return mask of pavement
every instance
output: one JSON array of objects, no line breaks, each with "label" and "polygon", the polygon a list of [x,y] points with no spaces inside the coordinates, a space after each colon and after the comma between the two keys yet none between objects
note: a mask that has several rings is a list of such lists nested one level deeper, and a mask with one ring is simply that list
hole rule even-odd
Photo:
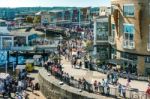
[{"label": "pavement", "polygon": [[[83,66],[81,69],[72,68],[72,66],[70,62],[71,61],[65,60],[65,59],[62,55],[62,59],[61,62],[63,65],[63,70],[68,73],[76,79],[82,78],[80,79],[84,78],[83,77],[88,81],[92,83],[94,83],[95,79],[96,80],[101,82],[103,78],[106,79],[106,74],[101,73],[97,71],[91,71],[87,69],[86,70]],[[136,88],[140,90],[138,91],[146,91],[148,87],[148,82],[142,81],[131,80],[130,84],[131,88]],[[121,78],[119,78],[119,83],[122,83],[120,84],[126,85],[127,83],[127,79]]]},{"label": "pavement", "polygon": [[[32,93],[30,88],[28,88],[27,94],[29,94],[28,98],[29,96],[29,99],[46,99],[43,94],[39,91],[35,91]],[[35,67],[35,70],[37,70],[33,73],[29,73],[28,77],[29,76],[34,78],[33,84],[34,83],[38,82],[38,70],[42,68],[43,67]]]}]

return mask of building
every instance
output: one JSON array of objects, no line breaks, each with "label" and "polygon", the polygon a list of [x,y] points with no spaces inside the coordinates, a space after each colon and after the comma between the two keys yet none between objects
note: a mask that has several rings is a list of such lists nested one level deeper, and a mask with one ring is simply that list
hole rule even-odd
[{"label": "building", "polygon": [[111,8],[112,12],[111,17],[111,33],[109,39],[110,44],[111,44],[113,49],[112,58],[116,58],[116,60],[120,60],[118,64],[122,65],[120,66],[131,72],[136,72],[136,70],[138,74],[149,74],[150,72],[150,66],[149,68],[150,62],[150,17],[150,0],[111,0]]},{"label": "building", "polygon": [[111,49],[110,45],[108,41],[109,29],[109,16],[107,16],[111,14],[110,13],[108,10],[109,10],[108,7],[101,7],[99,12],[99,16],[94,18],[94,53],[92,54],[96,55],[97,59],[98,60],[102,61],[106,61],[106,60],[110,59],[111,53]]}]

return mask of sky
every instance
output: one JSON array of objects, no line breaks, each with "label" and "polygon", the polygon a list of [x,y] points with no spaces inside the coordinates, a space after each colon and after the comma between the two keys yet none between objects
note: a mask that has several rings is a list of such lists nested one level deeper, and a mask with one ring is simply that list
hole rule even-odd
[{"label": "sky", "polygon": [[76,7],[89,7],[89,6],[93,7],[106,6],[110,6],[110,0],[0,0],[0,7],[40,7],[38,6],[43,7],[48,7],[61,6]]}]

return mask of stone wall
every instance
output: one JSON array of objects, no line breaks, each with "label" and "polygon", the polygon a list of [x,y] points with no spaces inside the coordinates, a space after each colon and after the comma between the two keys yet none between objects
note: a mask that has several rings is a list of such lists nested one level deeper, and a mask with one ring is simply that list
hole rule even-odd
[{"label": "stone wall", "polygon": [[79,89],[75,88],[72,87],[65,84],[63,85],[59,85],[59,83],[60,81],[56,79],[54,79],[56,78],[52,76],[48,76],[46,70],[42,69],[43,70],[39,71],[38,80],[39,78],[40,89],[43,94],[46,98],[47,99],[101,99],[99,98],[103,99],[105,97],[103,96],[102,96],[86,92],[85,91],[79,92]]}]

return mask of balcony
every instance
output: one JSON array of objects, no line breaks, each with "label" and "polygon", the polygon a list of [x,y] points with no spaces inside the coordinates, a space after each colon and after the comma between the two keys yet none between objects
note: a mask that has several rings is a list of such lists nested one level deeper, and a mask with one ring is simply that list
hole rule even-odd
[{"label": "balcony", "polygon": [[123,48],[128,49],[134,49],[135,47],[135,42],[130,40],[124,40],[123,43]]},{"label": "balcony", "polygon": [[150,42],[148,43],[147,44],[147,51],[150,51]]},{"label": "balcony", "polygon": [[109,36],[108,38],[108,42],[112,45],[115,45],[115,38],[113,36]]},{"label": "balcony", "polygon": [[97,40],[96,38],[97,42],[108,42],[108,36],[101,36],[97,35]]}]

